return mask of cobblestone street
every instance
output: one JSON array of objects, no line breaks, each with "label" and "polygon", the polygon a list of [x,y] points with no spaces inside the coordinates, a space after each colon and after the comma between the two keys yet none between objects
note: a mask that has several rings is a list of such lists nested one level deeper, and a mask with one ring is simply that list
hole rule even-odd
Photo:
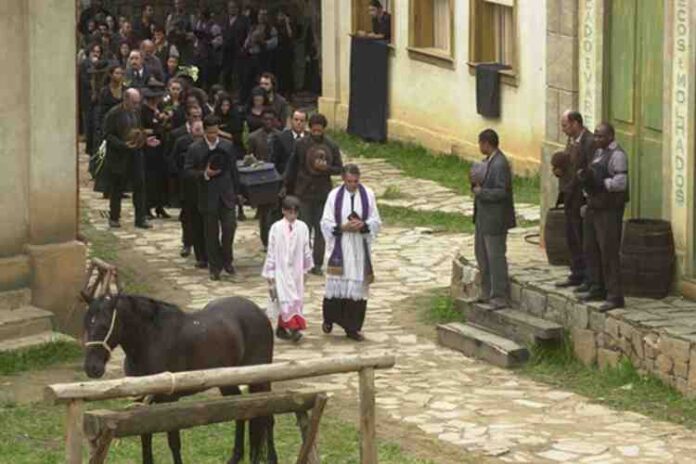
[{"label": "cobblestone street", "polygon": [[[474,241],[471,236],[435,234],[426,229],[403,229],[386,224],[374,248],[376,283],[372,286],[365,326],[366,343],[355,344],[336,331],[330,337],[321,333],[321,301],[323,294],[323,278],[309,276],[306,292],[306,314],[309,326],[304,339],[297,346],[284,341],[276,344],[275,360],[308,359],[366,351],[385,351],[396,354],[398,364],[392,370],[377,371],[378,405],[384,414],[418,426],[422,432],[468,450],[496,457],[504,462],[527,463],[567,462],[576,463],[696,463],[696,434],[680,426],[650,419],[635,413],[614,411],[573,393],[565,392],[461,355],[414,334],[400,325],[400,303],[406,298],[449,285],[453,258],[460,249],[471,255]],[[134,229],[130,204],[124,202],[123,228],[112,232],[118,241],[126,242],[147,261],[159,266],[162,281],[189,293],[189,310],[201,308],[211,299],[233,295],[245,296],[265,307],[268,287],[259,274],[263,260],[257,222],[250,219],[239,224],[235,241],[235,263],[238,273],[234,278],[226,277],[220,282],[210,282],[207,272],[195,269],[193,260],[180,257],[180,226],[177,220],[154,221],[154,230]],[[365,172],[364,182],[381,194],[389,185],[412,186],[420,198],[438,201],[402,203],[392,200],[388,203],[418,209],[433,209],[470,214],[470,201],[430,182],[406,178],[384,161],[356,159]],[[524,241],[525,230],[513,230],[508,255],[512,262],[544,262],[544,256],[539,248]],[[81,189],[81,198],[90,222],[99,230],[108,230],[105,214],[109,204],[90,188]],[[340,375],[323,378],[310,385],[341,395],[355,395],[357,376]],[[538,208],[527,205],[518,211],[526,220],[538,219]],[[120,369],[120,363],[112,362],[112,369]]]}]

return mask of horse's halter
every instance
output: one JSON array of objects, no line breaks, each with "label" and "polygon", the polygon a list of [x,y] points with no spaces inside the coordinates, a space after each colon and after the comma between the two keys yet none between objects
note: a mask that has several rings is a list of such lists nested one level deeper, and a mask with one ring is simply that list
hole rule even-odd
[{"label": "horse's halter", "polygon": [[85,347],[94,346],[99,346],[103,348],[111,355],[112,353],[112,348],[108,345],[108,341],[111,336],[113,331],[115,327],[116,318],[117,314],[117,306],[118,305],[114,304],[112,315],[111,322],[109,329],[104,339],[100,341],[89,341],[85,343]]}]

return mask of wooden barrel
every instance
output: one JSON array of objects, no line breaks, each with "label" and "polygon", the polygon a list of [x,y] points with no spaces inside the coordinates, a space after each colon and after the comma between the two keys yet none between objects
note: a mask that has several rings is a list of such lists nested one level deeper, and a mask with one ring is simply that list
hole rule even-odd
[{"label": "wooden barrel", "polygon": [[544,230],[544,238],[547,257],[549,264],[554,265],[569,265],[571,258],[570,251],[567,244],[566,235],[566,222],[565,213],[563,208],[552,208],[547,212]]},{"label": "wooden barrel", "polygon": [[674,275],[675,257],[674,242],[670,223],[662,220],[640,219],[632,219],[625,222],[622,244],[620,253],[621,261],[621,276],[625,295],[660,299],[667,296],[671,287]]}]

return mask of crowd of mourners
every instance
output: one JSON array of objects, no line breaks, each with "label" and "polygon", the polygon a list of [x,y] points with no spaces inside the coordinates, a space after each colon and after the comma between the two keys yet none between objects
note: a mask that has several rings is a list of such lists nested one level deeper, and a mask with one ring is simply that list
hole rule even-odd
[{"label": "crowd of mourners", "polygon": [[[343,165],[339,147],[324,134],[328,119],[299,105],[291,106],[294,92],[319,90],[313,31],[281,8],[275,12],[248,2],[229,1],[224,14],[214,15],[205,7],[191,12],[183,0],[174,0],[171,10],[157,16],[167,19],[158,24],[154,7],[145,3],[138,18],[114,17],[99,0],[95,0],[80,14],[79,27],[81,46],[78,54],[80,123],[95,189],[109,201],[109,227],[120,228],[122,199],[132,197],[136,228],[151,229],[153,220],[169,218],[173,208],[178,209],[182,235],[181,257],[195,257],[195,267],[208,270],[211,280],[221,280],[221,273],[235,274],[233,247],[237,221],[245,219],[243,204],[253,203],[259,224],[260,245],[267,252],[262,273],[269,283],[270,305],[278,311],[277,336],[297,341],[306,325],[302,312],[305,272],[324,276],[322,266],[326,263],[326,296],[323,303],[323,330],[330,333],[334,323],[343,327],[348,337],[360,340],[372,270],[369,245],[381,227],[373,192],[359,183],[360,171],[356,165]],[[251,203],[240,175],[256,170],[272,171],[278,181],[269,201]],[[331,177],[341,175],[344,184],[334,189]]]}]

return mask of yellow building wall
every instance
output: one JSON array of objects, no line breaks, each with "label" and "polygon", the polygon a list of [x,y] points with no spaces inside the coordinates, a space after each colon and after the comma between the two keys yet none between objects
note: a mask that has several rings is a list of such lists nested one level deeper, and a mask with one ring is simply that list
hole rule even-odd
[{"label": "yellow building wall", "polygon": [[[469,59],[469,0],[455,0],[454,37],[454,62],[451,69],[416,59],[407,50],[409,38],[409,0],[395,0],[393,9],[394,34],[393,39],[394,49],[390,58],[390,118],[388,122],[389,139],[414,141],[438,152],[458,155],[468,159],[478,159],[477,136],[480,131],[489,127],[495,129],[501,137],[501,148],[511,159],[516,173],[535,172],[539,169],[541,148],[544,137],[545,113],[545,1],[517,1],[518,67],[516,85],[501,84],[502,104],[501,119],[486,119],[476,113],[476,80],[467,63]],[[347,0],[323,0],[323,68],[324,94],[320,100],[320,108],[338,128],[346,128],[348,114],[352,2]]]}]

